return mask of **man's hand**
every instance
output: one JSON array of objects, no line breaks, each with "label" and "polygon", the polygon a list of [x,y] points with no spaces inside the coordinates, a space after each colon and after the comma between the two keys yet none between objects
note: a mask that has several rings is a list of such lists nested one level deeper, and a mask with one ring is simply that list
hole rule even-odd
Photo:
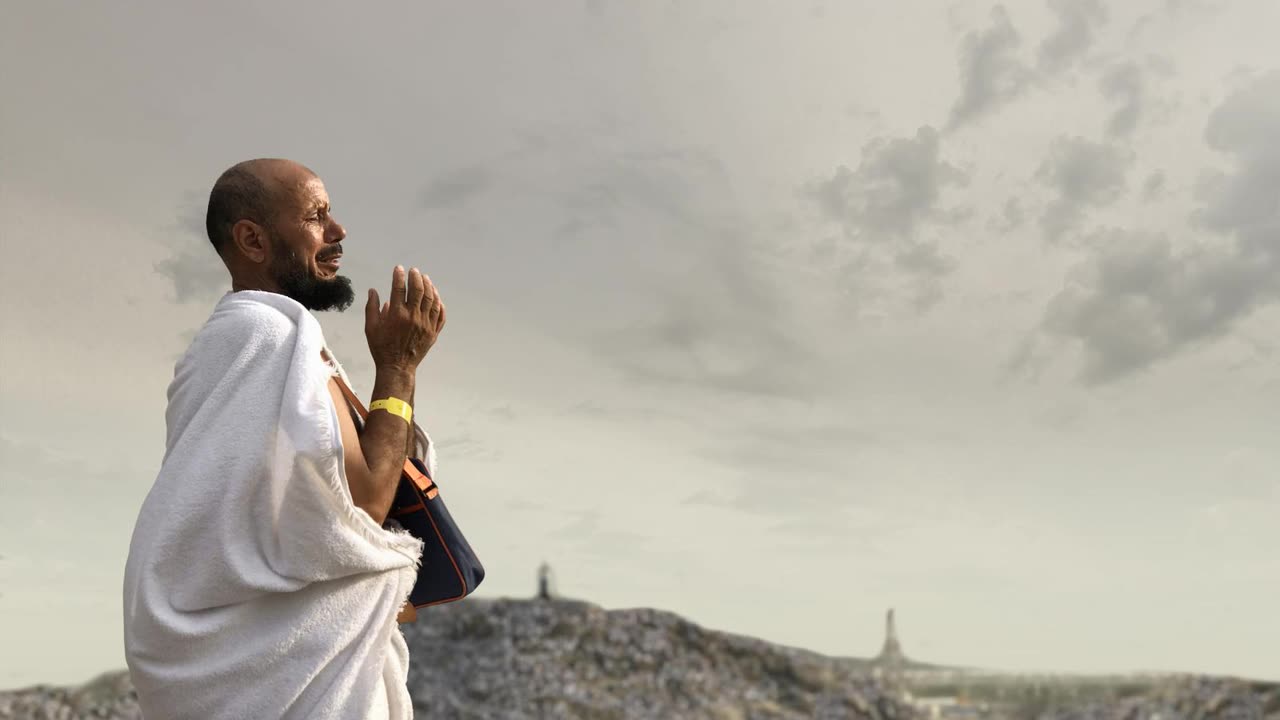
[{"label": "man's hand", "polygon": [[445,306],[434,285],[416,268],[412,268],[407,275],[407,297],[406,292],[406,274],[402,266],[397,265],[393,272],[391,296],[379,309],[377,291],[371,288],[366,306],[366,319],[365,332],[375,368],[389,367],[414,371],[437,340],[445,322]]},{"label": "man's hand", "polygon": [[[444,305],[432,284],[415,267],[406,275],[403,267],[397,266],[393,272],[391,297],[380,309],[377,292],[371,289],[366,307],[366,334],[376,373],[372,399],[395,397],[413,404],[416,368],[437,339],[444,325]],[[380,524],[384,522],[393,500],[405,460],[411,453],[413,428],[400,417],[384,411],[371,411],[359,440],[367,472],[347,472],[353,501]]]}]

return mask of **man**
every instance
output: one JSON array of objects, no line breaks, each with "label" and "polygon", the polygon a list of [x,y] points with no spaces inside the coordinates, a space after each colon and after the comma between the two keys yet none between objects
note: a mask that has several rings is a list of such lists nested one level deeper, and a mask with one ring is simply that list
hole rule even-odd
[{"label": "man", "polygon": [[386,405],[361,422],[340,391],[346,376],[329,351],[312,311],[345,310],[354,300],[350,279],[337,274],[346,232],[333,216],[325,187],[315,172],[288,160],[262,159],[236,164],[218,179],[210,195],[206,224],[208,236],[231,275],[233,289],[224,295],[176,367],[168,392],[166,451],[158,476],[139,513],[126,566],[124,592],[125,650],[145,718],[410,718],[413,710],[407,687],[407,647],[395,620],[415,579],[422,544],[399,528],[383,528],[406,457],[424,450],[434,460],[429,438],[411,421],[416,369],[443,329],[446,309],[431,281],[414,268],[395,267],[387,303],[370,288],[365,310],[365,334],[376,369],[372,397]]}]

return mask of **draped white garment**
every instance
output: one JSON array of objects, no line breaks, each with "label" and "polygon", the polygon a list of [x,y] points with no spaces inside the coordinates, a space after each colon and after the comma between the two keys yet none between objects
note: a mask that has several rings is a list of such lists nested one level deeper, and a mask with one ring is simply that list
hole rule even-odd
[{"label": "draped white garment", "polygon": [[320,357],[325,343],[319,323],[303,305],[283,295],[256,290],[226,293],[177,365],[168,392],[166,451],[158,476],[140,511],[130,545],[124,584],[125,655],[146,720],[284,718],[412,718],[412,708],[407,688],[408,650],[395,617],[413,587],[422,543],[401,530],[386,530],[353,504],[347,484],[337,412],[327,386],[331,370]]}]

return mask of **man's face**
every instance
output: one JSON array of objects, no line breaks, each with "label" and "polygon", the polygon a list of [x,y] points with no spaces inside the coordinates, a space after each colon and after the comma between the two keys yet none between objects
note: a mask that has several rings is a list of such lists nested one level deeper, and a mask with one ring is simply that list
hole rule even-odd
[{"label": "man's face", "polygon": [[341,240],[345,238],[345,230],[330,214],[329,198],[319,178],[310,178],[293,188],[285,188],[283,202],[270,228],[272,254],[267,271],[281,292],[313,311],[344,310],[354,302],[354,292],[349,278],[337,274],[336,260],[342,253]]}]

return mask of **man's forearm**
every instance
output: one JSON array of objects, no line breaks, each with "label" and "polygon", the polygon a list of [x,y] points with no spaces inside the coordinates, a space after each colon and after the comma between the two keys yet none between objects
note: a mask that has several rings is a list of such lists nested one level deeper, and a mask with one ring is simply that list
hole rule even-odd
[{"label": "man's forearm", "polygon": [[[376,519],[381,520],[389,510],[394,497],[404,462],[407,457],[405,438],[407,424],[404,419],[384,410],[369,411],[361,438],[361,448],[370,472],[372,487],[365,488],[356,504],[362,507]],[[372,399],[395,397],[412,403],[415,380],[414,370],[397,368],[377,368]]]},{"label": "man's forearm", "polygon": [[[406,457],[414,457],[416,450],[416,439],[415,426],[410,422],[407,429],[406,450]],[[414,392],[416,388],[410,390],[409,396],[407,400],[412,408],[415,408],[416,414],[416,406],[414,400]]]}]

